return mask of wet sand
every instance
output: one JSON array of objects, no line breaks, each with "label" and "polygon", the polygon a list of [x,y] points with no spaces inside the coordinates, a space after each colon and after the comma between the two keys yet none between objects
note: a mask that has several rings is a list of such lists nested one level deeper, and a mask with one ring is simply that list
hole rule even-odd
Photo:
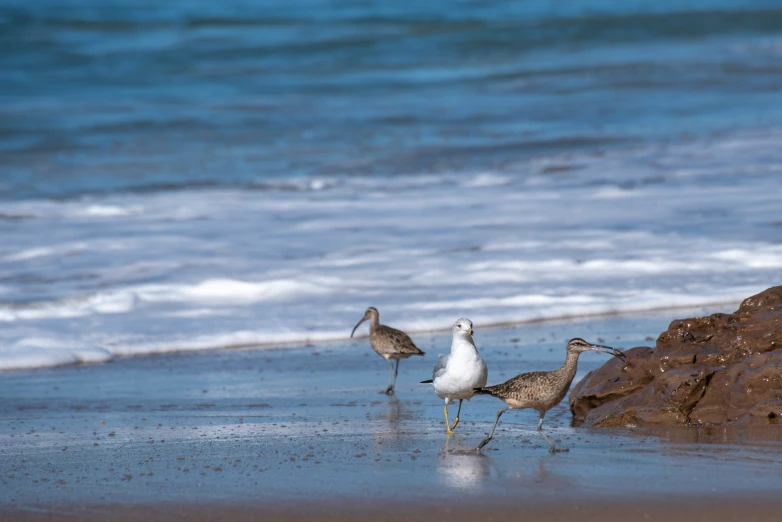
[{"label": "wet sand", "polygon": [[371,503],[359,501],[358,505],[343,505],[325,502],[283,507],[260,504],[225,504],[215,503],[165,504],[126,504],[60,508],[41,510],[19,510],[0,513],[0,520],[53,521],[75,519],[91,522],[104,520],[151,521],[163,521],[174,520],[207,522],[224,520],[239,521],[261,520],[302,522],[315,520],[334,521],[389,521],[430,522],[434,520],[447,520],[457,522],[520,520],[547,522],[622,522],[673,521],[700,522],[778,522],[780,504],[778,500],[760,498],[720,499],[699,497],[685,500],[659,498],[605,501],[601,499],[575,501],[490,504],[477,502],[466,503],[458,502],[438,505],[384,501]]},{"label": "wet sand", "polygon": [[[545,423],[550,437],[571,451],[551,456],[535,430],[537,413],[529,411],[504,414],[494,442],[480,455],[472,450],[488,431],[501,402],[481,396],[464,405],[457,436],[445,437],[441,402],[421,380],[428,378],[437,355],[448,350],[449,336],[439,334],[415,337],[427,358],[402,361],[396,398],[377,394],[386,385],[387,365],[371,351],[366,341],[273,350],[244,350],[124,359],[108,364],[0,374],[0,518],[10,520],[172,520],[284,520],[323,519],[428,520],[448,514],[449,520],[521,518],[528,520],[631,520],[777,520],[782,504],[782,429],[679,429],[654,432],[625,429],[572,428],[566,401],[550,412]],[[563,361],[565,339],[576,335],[624,348],[643,344],[666,328],[673,316],[662,313],[481,330],[477,325],[476,341],[489,365],[489,383],[501,382],[521,371],[554,369]],[[577,379],[606,360],[596,353],[582,356]]]}]

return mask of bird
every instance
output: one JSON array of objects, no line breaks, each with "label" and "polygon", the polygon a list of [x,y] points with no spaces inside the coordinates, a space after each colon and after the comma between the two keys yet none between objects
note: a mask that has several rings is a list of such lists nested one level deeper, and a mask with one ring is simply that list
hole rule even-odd
[{"label": "bird", "polygon": [[[444,412],[446,427],[446,433],[451,434],[458,424],[463,400],[468,400],[475,395],[474,389],[484,387],[487,381],[488,371],[487,366],[479,354],[473,340],[473,324],[469,319],[461,318],[455,322],[452,328],[452,342],[450,355],[440,355],[437,365],[434,367],[432,379],[421,382],[433,384],[436,395],[445,400]],[[448,413],[448,402],[459,399],[459,405],[453,425],[449,424]]]},{"label": "bird", "polygon": [[550,452],[555,453],[569,450],[557,448],[542,430],[543,421],[546,413],[564,398],[576,373],[578,357],[582,353],[590,350],[607,353],[617,357],[623,361],[627,360],[625,354],[621,351],[611,347],[588,343],[580,338],[574,338],[567,342],[566,353],[566,360],[562,367],[556,370],[547,372],[532,372],[520,374],[501,384],[488,387],[479,387],[474,390],[476,394],[493,396],[505,402],[507,406],[497,412],[496,418],[490,434],[475,448],[478,452],[491,441],[500,418],[503,413],[510,409],[522,409],[529,408],[537,410],[540,415],[538,430],[548,443]]},{"label": "bird", "polygon": [[[395,394],[395,384],[398,373],[400,359],[404,359],[414,356],[424,356],[425,352],[420,350],[406,333],[379,323],[379,311],[374,307],[368,307],[362,319],[356,325],[351,333],[351,339],[357,328],[365,321],[370,320],[369,327],[370,333],[369,338],[371,346],[377,354],[387,360],[390,369],[389,384],[386,390],[382,393],[391,396]],[[396,361],[395,368],[392,360]]]}]

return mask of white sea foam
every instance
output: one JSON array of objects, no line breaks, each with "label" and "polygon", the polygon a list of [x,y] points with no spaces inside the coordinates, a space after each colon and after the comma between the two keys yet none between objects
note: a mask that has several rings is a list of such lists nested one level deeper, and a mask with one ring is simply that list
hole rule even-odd
[{"label": "white sea foam", "polygon": [[105,361],[115,356],[345,339],[367,305],[379,307],[382,321],[412,332],[450,327],[455,317],[470,316],[478,331],[485,324],[723,303],[728,311],[746,296],[781,282],[782,244],[778,196],[782,159],[778,145],[782,135],[770,133],[618,151],[607,154],[536,158],[509,171],[378,178],[321,178],[261,184],[249,190],[217,189],[120,195],[82,200],[0,202],[0,214],[29,216],[0,223],[4,240],[0,246],[0,370]]},{"label": "white sea foam", "polygon": [[75,243],[56,246],[39,247],[35,247],[27,249],[5,256],[4,260],[12,262],[27,261],[35,258],[68,255],[73,255],[85,249],[85,243]]},{"label": "white sea foam", "polygon": [[120,314],[132,311],[135,305],[136,297],[134,293],[118,291],[94,294],[56,301],[37,302],[26,304],[10,304],[0,305],[0,321],[9,322],[48,319],[63,319],[81,317],[96,314]]},{"label": "white sea foam", "polygon": [[26,369],[84,363],[96,363],[110,361],[114,356],[107,350],[98,346],[92,346],[78,339],[67,340],[44,337],[21,338],[0,351],[0,369]]},{"label": "white sea foam", "polygon": [[132,214],[142,212],[140,207],[127,208],[115,205],[108,205],[92,204],[76,211],[75,215],[106,217],[128,216]]},{"label": "white sea foam", "polygon": [[311,282],[288,279],[281,279],[259,282],[250,282],[221,278],[204,280],[192,285],[164,285],[140,287],[134,291],[142,300],[154,302],[193,303],[235,305],[249,304],[275,300],[305,298],[310,295],[326,293],[326,289]]},{"label": "white sea foam", "polygon": [[7,261],[22,261],[39,257],[52,255],[55,251],[51,248],[45,247],[37,247],[22,251],[6,256],[5,259]]},{"label": "white sea foam", "polygon": [[[130,287],[52,302],[0,305],[0,321],[11,321],[40,319],[73,318],[96,314],[115,314],[131,312],[142,302],[188,305],[198,304],[236,306],[279,300],[298,299],[329,292],[325,288],[312,283],[289,280],[274,280],[254,283],[228,279],[209,279],[190,285],[144,285]],[[182,317],[195,317],[209,315],[203,308],[199,310],[178,310],[167,315]]]},{"label": "white sea foam", "polygon": [[506,185],[510,184],[511,180],[507,176],[503,176],[492,173],[483,173],[474,177],[468,178],[462,183],[467,187],[486,187]]}]

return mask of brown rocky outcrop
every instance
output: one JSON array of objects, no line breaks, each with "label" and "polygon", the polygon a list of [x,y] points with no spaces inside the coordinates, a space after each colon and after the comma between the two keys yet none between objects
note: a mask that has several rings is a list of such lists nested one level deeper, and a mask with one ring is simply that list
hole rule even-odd
[{"label": "brown rocky outcrop", "polygon": [[637,347],[626,352],[627,362],[614,358],[599,369],[588,374],[570,393],[570,405],[575,421],[598,427],[623,426],[782,424],[782,286],[777,286],[744,300],[735,313],[673,321],[667,330],[657,339],[655,348]]}]

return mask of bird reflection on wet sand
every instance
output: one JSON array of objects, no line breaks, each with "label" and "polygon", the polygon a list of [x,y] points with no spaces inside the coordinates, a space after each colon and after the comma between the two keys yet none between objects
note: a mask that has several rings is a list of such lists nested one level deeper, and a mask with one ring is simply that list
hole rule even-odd
[{"label": "bird reflection on wet sand", "polygon": [[[390,423],[398,423],[403,417],[404,409],[401,402],[398,398],[394,396],[390,396],[384,411],[384,416],[388,421]],[[410,417],[409,413],[405,416]]]},{"label": "bird reflection on wet sand", "polygon": [[461,444],[456,434],[450,434],[446,436],[444,449],[437,464],[437,473],[449,487],[474,489],[484,484],[490,484],[487,480],[491,475],[491,467],[492,459],[488,458],[481,454],[476,453],[474,449]]},{"label": "bird reflection on wet sand", "polygon": [[444,450],[440,455],[436,470],[442,481],[450,487],[474,490],[495,490],[498,482],[511,489],[522,488],[526,490],[539,488],[541,484],[554,489],[576,487],[578,482],[571,478],[551,471],[549,467],[556,464],[556,459],[550,454],[537,458],[519,460],[517,466],[504,466],[499,459],[493,456],[475,452],[471,446],[462,444],[457,436],[453,435],[446,438]]},{"label": "bird reflection on wet sand", "polygon": [[373,409],[367,418],[378,421],[373,423],[374,438],[375,442],[393,440],[401,443],[407,441],[413,434],[413,421],[421,416],[420,404],[416,401],[403,401],[394,396],[389,396],[387,400],[372,402]]}]

